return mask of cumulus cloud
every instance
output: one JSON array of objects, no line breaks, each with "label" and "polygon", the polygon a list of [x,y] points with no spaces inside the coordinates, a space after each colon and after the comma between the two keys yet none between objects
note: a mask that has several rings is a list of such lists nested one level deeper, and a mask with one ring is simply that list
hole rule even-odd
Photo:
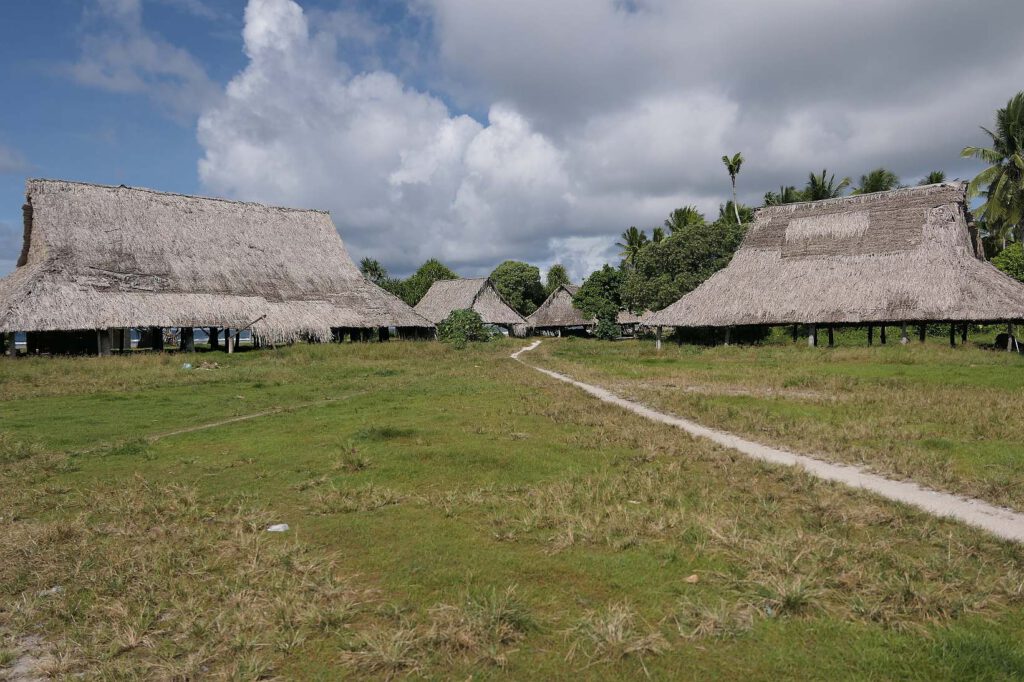
[{"label": "cumulus cloud", "polygon": [[[150,97],[170,115],[184,122],[190,122],[218,93],[219,89],[209,77],[200,62],[188,51],[172,44],[143,26],[141,0],[95,0],[84,12],[79,59],[65,68],[67,74],[79,84],[117,93],[141,93]],[[181,7],[190,8],[194,12],[210,8],[199,2],[180,2]]]},{"label": "cumulus cloud", "polygon": [[[957,157],[960,147],[979,141],[977,128],[1024,83],[1024,48],[1015,37],[1024,8],[1017,0],[992,0],[935,11],[927,0],[825,4],[805,0],[716,2],[549,0],[420,0],[414,5],[430,23],[429,44],[410,51],[417,59],[396,67],[397,56],[362,58],[384,49],[386,32],[358,13],[304,11],[294,0],[250,0],[245,15],[244,41],[249,63],[199,117],[200,179],[211,192],[258,200],[329,208],[355,254],[375,256],[401,273],[436,255],[470,275],[509,257],[545,265],[563,259],[577,278],[614,255],[614,237],[629,225],[658,226],[673,207],[692,203],[713,216],[730,191],[720,156],[742,150],[747,160],[739,181],[741,198],[751,203],[781,184],[801,184],[808,172],[826,166],[838,175],[856,175],[885,164],[911,183],[932,168],[967,177],[975,168]],[[982,16],[1005,17],[997,23],[978,20]],[[414,66],[428,52],[427,67]],[[488,112],[473,118],[458,111]]]}]

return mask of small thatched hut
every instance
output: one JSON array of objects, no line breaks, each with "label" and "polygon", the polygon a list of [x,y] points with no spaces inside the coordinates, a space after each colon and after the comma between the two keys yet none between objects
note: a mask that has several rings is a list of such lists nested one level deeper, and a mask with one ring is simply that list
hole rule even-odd
[{"label": "small thatched hut", "polygon": [[816,325],[867,324],[905,324],[909,322],[1010,322],[1024,319],[1024,286],[985,262],[978,236],[971,227],[966,202],[966,183],[953,182],[819,201],[763,208],[759,210],[741,245],[729,265],[675,303],[652,315],[647,324],[657,327],[727,327],[743,325],[807,324],[813,341]]},{"label": "small thatched hut", "polygon": [[28,180],[24,218],[24,244],[15,272],[0,280],[0,333],[29,332],[29,346],[42,350],[106,350],[124,342],[124,328],[181,328],[190,342],[193,327],[242,329],[251,326],[254,337],[264,342],[282,342],[302,338],[326,341],[346,330],[359,330],[360,337],[390,327],[420,329],[434,326],[400,300],[365,279],[350,258],[327,212],[284,208],[141,189],[52,180]]},{"label": "small thatched hut", "polygon": [[560,334],[563,330],[575,328],[585,328],[595,324],[595,320],[588,317],[573,304],[573,298],[580,287],[572,285],[559,285],[548,297],[535,312],[527,318],[527,323],[530,328],[540,331],[554,331]]},{"label": "small thatched hut", "polygon": [[472,278],[468,279],[442,280],[434,282],[428,291],[415,307],[415,312],[435,324],[442,322],[455,310],[472,309],[480,315],[484,323],[504,327],[512,334],[515,328],[525,330],[526,320],[507,304],[492,282],[487,278]]}]

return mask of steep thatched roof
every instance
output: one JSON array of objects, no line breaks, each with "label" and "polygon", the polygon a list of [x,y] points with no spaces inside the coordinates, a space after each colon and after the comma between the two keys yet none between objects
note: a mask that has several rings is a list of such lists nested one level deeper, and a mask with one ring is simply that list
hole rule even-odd
[{"label": "steep thatched roof", "polygon": [[561,285],[552,292],[536,311],[527,318],[527,323],[531,328],[540,329],[547,329],[565,327],[589,326],[595,323],[594,318],[589,318],[581,311],[573,305],[573,297],[580,287],[572,285]]},{"label": "steep thatched roof", "polygon": [[106,186],[51,180],[29,180],[27,186],[25,245],[15,272],[0,281],[0,331],[39,331],[141,326],[179,327],[217,326],[238,328],[265,314],[252,331],[266,340],[281,341],[305,335],[328,340],[331,327],[433,326],[397,298],[368,282],[353,264],[327,212],[270,207],[259,204],[182,195],[137,188]]},{"label": "steep thatched roof", "polygon": [[479,313],[484,323],[500,325],[526,324],[525,320],[505,302],[491,281],[486,278],[443,280],[434,282],[431,287],[414,309],[417,313],[434,323],[441,323],[453,310],[472,309]]},{"label": "steep thatched roof", "polygon": [[730,264],[680,300],[653,315],[647,324],[663,326],[725,326],[754,324],[899,322],[904,321],[999,321],[1024,319],[1024,286],[980,258],[967,224],[966,183],[955,182],[761,209]]},{"label": "steep thatched roof", "polygon": [[616,322],[621,325],[636,325],[641,324],[646,325],[653,314],[651,311],[646,311],[642,314],[638,315],[627,310],[621,310],[617,315]]}]

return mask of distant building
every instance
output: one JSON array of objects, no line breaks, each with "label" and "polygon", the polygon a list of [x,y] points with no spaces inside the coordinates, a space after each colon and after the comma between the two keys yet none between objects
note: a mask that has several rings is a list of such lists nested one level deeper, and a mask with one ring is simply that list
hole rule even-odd
[{"label": "distant building", "polygon": [[526,322],[523,317],[508,305],[489,278],[471,278],[467,279],[441,280],[434,282],[415,308],[415,312],[435,324],[442,322],[455,310],[472,309],[478,313],[484,323],[506,328],[510,334],[520,335],[524,333]]}]

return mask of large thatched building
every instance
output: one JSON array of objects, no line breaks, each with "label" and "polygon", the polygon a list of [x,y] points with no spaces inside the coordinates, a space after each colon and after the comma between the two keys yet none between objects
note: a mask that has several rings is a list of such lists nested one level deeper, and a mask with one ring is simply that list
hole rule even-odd
[{"label": "large thatched building", "polygon": [[515,330],[525,329],[526,322],[523,317],[508,305],[489,278],[471,278],[469,279],[441,280],[434,282],[415,308],[415,312],[435,324],[442,322],[455,310],[472,309],[478,313],[484,323],[504,327],[511,333]]},{"label": "large thatched building", "polygon": [[821,325],[926,322],[1006,322],[1024,319],[1024,285],[1001,273],[984,259],[979,239],[970,227],[966,201],[966,183],[955,182],[826,200],[762,208],[730,264],[672,305],[650,316],[648,326],[715,327],[794,324]]},{"label": "large thatched building", "polygon": [[259,204],[182,195],[137,188],[107,186],[52,180],[29,180],[24,211],[24,244],[15,272],[0,280],[0,333],[27,332],[39,350],[71,349],[84,342],[103,351],[123,328],[182,328],[209,327],[238,329],[250,326],[256,338],[272,343],[302,338],[327,341],[343,330],[378,330],[390,327],[420,329],[434,326],[397,298],[366,280],[351,260],[327,212],[271,207]]},{"label": "large thatched building", "polygon": [[560,332],[566,329],[589,327],[595,324],[595,320],[587,316],[573,304],[573,298],[580,287],[572,285],[559,285],[527,320],[529,328],[541,331],[553,331]]}]

